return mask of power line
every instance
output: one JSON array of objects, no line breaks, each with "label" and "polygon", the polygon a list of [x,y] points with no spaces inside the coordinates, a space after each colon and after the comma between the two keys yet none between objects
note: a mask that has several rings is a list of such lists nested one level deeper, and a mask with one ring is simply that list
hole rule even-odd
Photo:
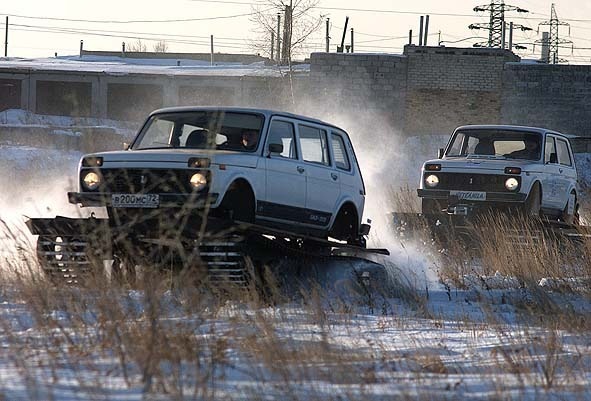
[{"label": "power line", "polygon": [[[34,25],[24,24],[10,24],[11,27],[35,28],[40,29],[45,29],[50,32],[57,31],[63,31],[63,33],[90,34],[123,34],[119,37],[127,37],[131,35],[145,35],[156,36],[156,39],[169,38],[173,39],[178,38],[190,38],[188,39],[196,38],[209,40],[210,35],[198,36],[200,35],[190,35],[150,32],[119,31],[113,30],[88,29],[78,28],[73,28],[57,26]],[[216,37],[216,40],[228,40],[232,41],[239,40],[237,41],[244,40],[244,38],[226,37]]]},{"label": "power line", "polygon": [[[210,20],[227,19],[235,18],[254,15],[256,13],[242,13],[244,14],[239,14],[224,16],[178,19],[154,20],[99,20],[77,19],[50,17],[29,16],[14,14],[3,14],[10,17],[28,19],[47,20],[71,22],[99,23],[112,24],[148,23],[160,23],[183,22],[189,22]],[[262,11],[265,12],[271,10],[269,9]]]}]

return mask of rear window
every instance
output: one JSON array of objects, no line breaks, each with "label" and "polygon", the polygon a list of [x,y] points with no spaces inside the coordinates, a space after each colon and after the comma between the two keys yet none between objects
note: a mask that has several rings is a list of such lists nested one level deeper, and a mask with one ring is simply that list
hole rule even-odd
[{"label": "rear window", "polygon": [[332,145],[334,157],[335,165],[338,168],[343,170],[350,171],[350,167],[351,167],[343,138],[339,135],[332,133]]},{"label": "rear window", "polygon": [[572,162],[566,141],[561,139],[557,139],[556,144],[557,148],[558,160],[559,164],[567,166],[572,166]]}]

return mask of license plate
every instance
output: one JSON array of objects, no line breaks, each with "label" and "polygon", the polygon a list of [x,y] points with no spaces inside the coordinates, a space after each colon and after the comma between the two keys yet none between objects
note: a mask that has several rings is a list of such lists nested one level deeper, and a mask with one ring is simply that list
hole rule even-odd
[{"label": "license plate", "polygon": [[458,198],[458,199],[463,200],[484,201],[486,200],[486,192],[468,191],[450,191],[450,195],[459,197]]},{"label": "license plate", "polygon": [[118,208],[159,208],[159,194],[112,194],[112,206]]}]

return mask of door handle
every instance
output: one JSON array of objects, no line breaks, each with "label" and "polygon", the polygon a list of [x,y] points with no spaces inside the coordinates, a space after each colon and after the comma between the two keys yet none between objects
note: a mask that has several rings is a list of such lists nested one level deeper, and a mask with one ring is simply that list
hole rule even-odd
[{"label": "door handle", "polygon": [[563,169],[561,168],[559,168],[559,173],[563,173]]},{"label": "door handle", "polygon": [[299,166],[297,167],[297,171],[301,174],[305,172],[305,169],[303,167]]},{"label": "door handle", "polygon": [[335,181],[338,179],[338,175],[335,173],[331,173],[331,178]]}]

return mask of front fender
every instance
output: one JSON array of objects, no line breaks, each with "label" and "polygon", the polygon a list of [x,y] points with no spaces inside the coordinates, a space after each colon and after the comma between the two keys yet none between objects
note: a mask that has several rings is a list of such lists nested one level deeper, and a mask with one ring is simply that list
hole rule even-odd
[{"label": "front fender", "polygon": [[232,183],[238,180],[244,180],[250,185],[256,200],[261,199],[261,194],[265,194],[265,180],[264,174],[260,174],[261,169],[248,169],[248,171],[235,170],[227,170],[222,173],[218,170],[212,179],[212,186],[211,191],[219,194],[217,201],[211,206],[215,208],[219,206]]}]

